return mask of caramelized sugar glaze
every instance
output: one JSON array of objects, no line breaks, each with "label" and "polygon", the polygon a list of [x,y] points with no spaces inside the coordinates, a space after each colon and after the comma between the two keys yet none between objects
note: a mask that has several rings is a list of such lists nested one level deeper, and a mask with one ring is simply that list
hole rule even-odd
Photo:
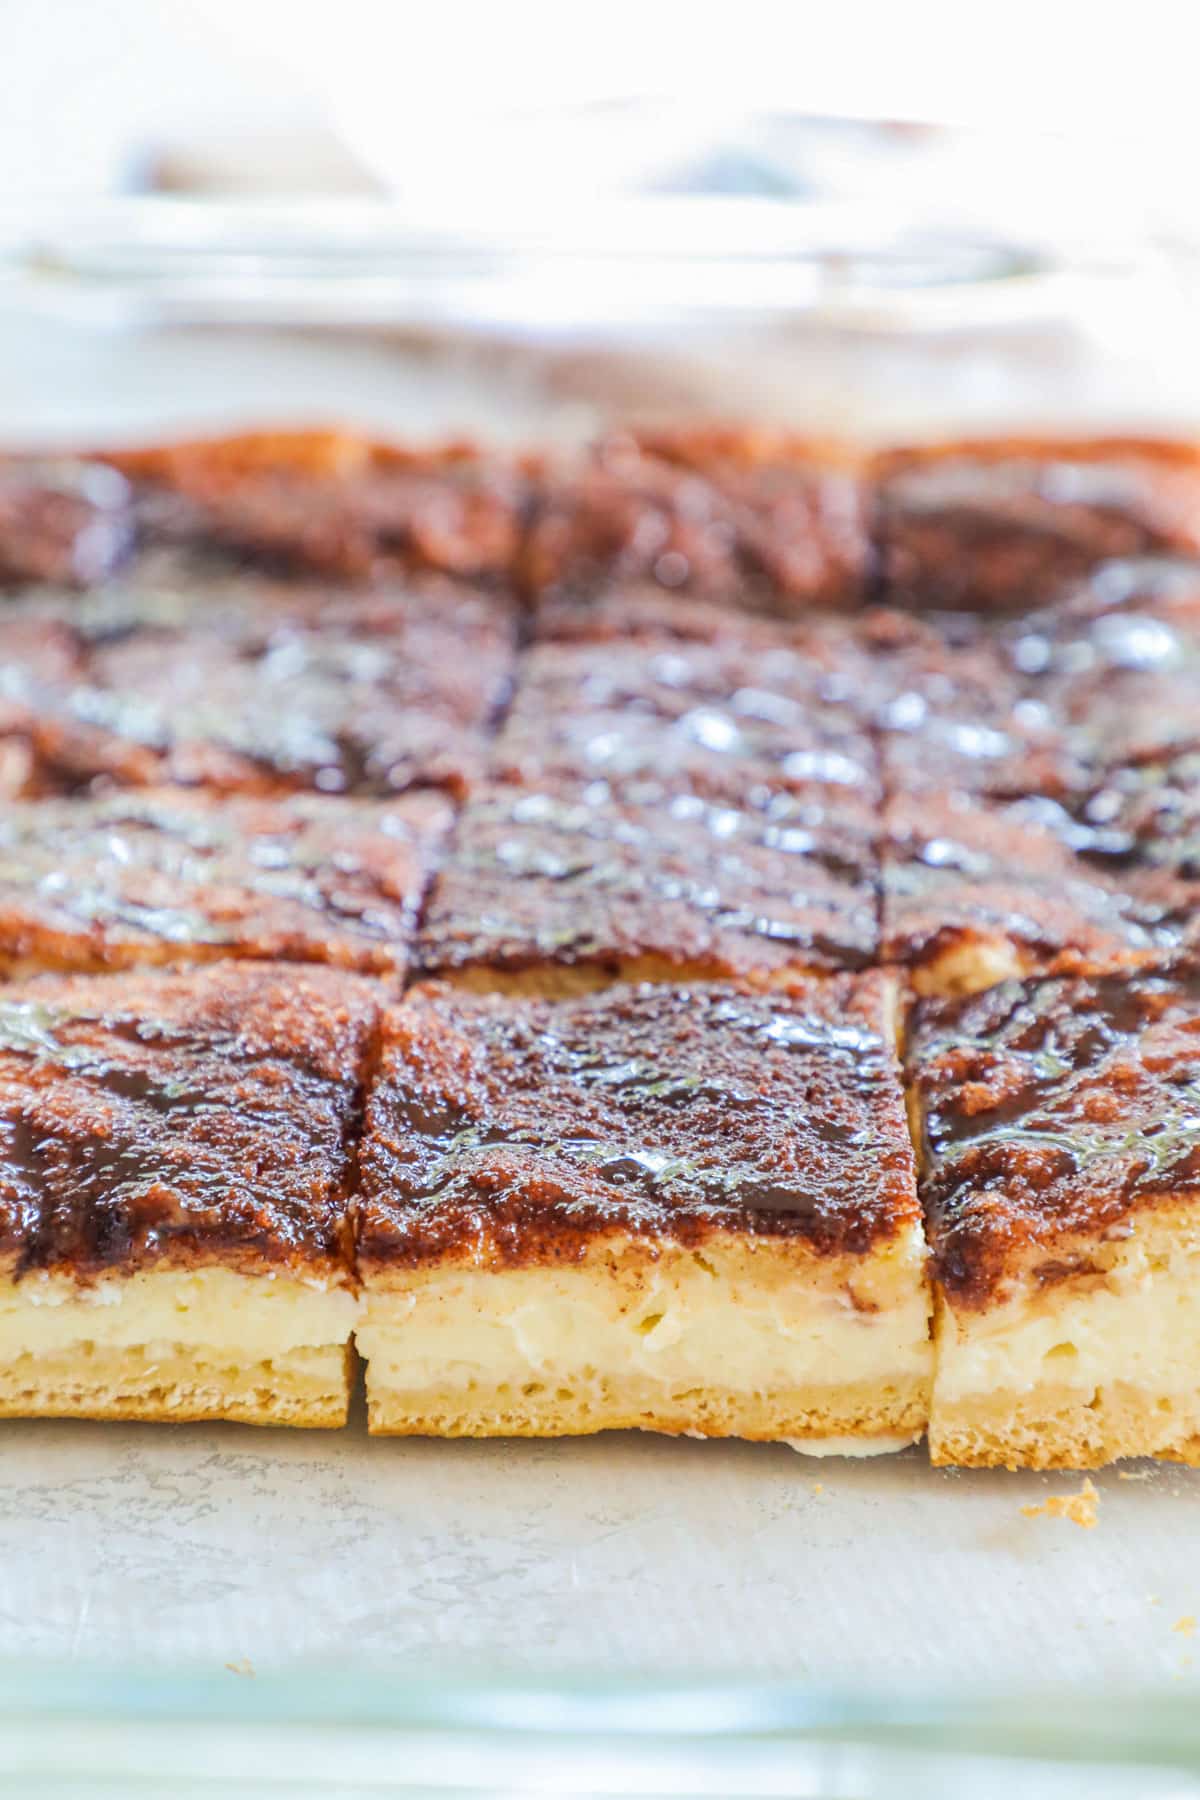
[{"label": "caramelized sugar glaze", "polygon": [[137,786],[171,783],[253,793],[287,788],[375,796],[433,785],[461,794],[482,766],[492,715],[508,693],[513,651],[513,615],[502,599],[439,583],[361,590],[265,580],[205,559],[150,551],[127,566],[115,580],[80,595],[36,588],[19,591],[0,606],[0,718],[31,747],[32,784],[46,792],[77,793],[97,783]]},{"label": "caramelized sugar glaze", "polygon": [[431,867],[452,819],[449,805],[437,793],[408,794],[384,803],[313,794],[247,798],[176,788],[121,790],[72,800],[15,801],[0,810],[0,972],[32,964],[81,969],[129,966],[154,959],[192,961],[221,956],[324,962],[381,973],[403,974],[408,943]]},{"label": "caramelized sugar glaze", "polygon": [[[110,458],[109,464],[11,461],[0,470],[0,956],[11,966],[113,967],[165,953],[327,961],[392,973],[468,977],[586,968],[600,982],[654,963],[660,985],[551,1003],[424,990],[391,1024],[367,1174],[378,1254],[448,1254],[495,1218],[496,1254],[519,1256],[548,1228],[546,1196],[559,1192],[570,1229],[710,1230],[716,1218],[808,1233],[816,1245],[868,1242],[889,1208],[857,1222],[901,1148],[891,1141],[899,1092],[889,1050],[839,1047],[823,1006],[853,1010],[851,971],[894,963],[916,978],[950,946],[1009,940],[1034,973],[1022,991],[1035,1011],[1061,971],[1112,984],[1140,1007],[1154,991],[1151,967],[1196,938],[1200,829],[1200,460],[1192,447],[1137,442],[958,444],[873,458],[770,432],[638,433],[574,456],[492,457],[372,446],[344,433],[269,434]],[[670,1066],[654,1095],[588,1078],[573,1057],[613,1039],[605,1068]],[[396,1046],[407,1032],[452,1100],[406,1099]],[[826,1018],[810,1055],[769,1036],[772,1020]],[[924,1093],[940,1056],[922,1003],[911,1078]],[[948,1176],[931,1125],[928,1194],[943,1231]],[[772,1171],[729,1177],[748,1161],[743,1125],[771,1146]],[[1129,1087],[1138,1128],[1170,1096]],[[18,1083],[7,1115],[15,1146],[31,1097]],[[1047,1221],[1068,1215],[1014,1163],[1017,1192],[1045,1194]],[[147,1007],[150,976],[110,975]],[[276,971],[286,997],[323,973]],[[224,963],[187,980],[251,980]],[[345,1042],[357,1080],[369,1032]],[[815,1121],[851,1134],[836,1157]],[[725,1015],[714,977],[764,991],[727,995]],[[697,1079],[681,1099],[670,1071],[685,1065]],[[669,1150],[672,1180],[642,1159]],[[51,1059],[47,1091],[69,1080]]]},{"label": "caramelized sugar glaze", "polygon": [[46,976],[0,989],[0,1249],[20,1273],[38,1269],[87,1277],[111,1267],[137,1268],[160,1259],[319,1268],[345,1263],[346,1140],[357,1125],[362,1065],[379,1010],[378,993],[371,981],[338,971],[220,963],[200,971],[92,977]]},{"label": "caramelized sugar glaze", "polygon": [[367,1262],[413,1262],[458,1256],[486,1264],[573,1260],[599,1235],[665,1236],[694,1246],[718,1229],[804,1239],[825,1254],[862,1254],[912,1221],[915,1209],[912,1157],[891,1034],[889,978],[874,972],[809,984],[786,996],[757,995],[722,986],[627,985],[563,1003],[464,993],[436,985],[419,987],[387,1018],[379,1076],[369,1101],[362,1167],[360,1253]]},{"label": "caramelized sugar glaze", "polygon": [[[984,1305],[1009,1271],[1071,1234],[1095,1238],[1125,1229],[1134,1209],[1193,1194],[1200,1185],[1200,964],[1185,959],[1150,971],[1057,981],[1006,983],[961,1001],[922,1002],[912,1023],[908,1062],[921,1106],[926,1171],[923,1190],[938,1277],[957,1306]],[[1070,1273],[1074,1265],[1049,1265],[1042,1276]]]}]

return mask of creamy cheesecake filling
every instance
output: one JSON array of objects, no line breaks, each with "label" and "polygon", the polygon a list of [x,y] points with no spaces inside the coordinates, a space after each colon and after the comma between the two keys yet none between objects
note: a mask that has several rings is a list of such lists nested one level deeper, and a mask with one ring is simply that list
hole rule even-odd
[{"label": "creamy cheesecake filling", "polygon": [[654,1259],[640,1247],[614,1247],[579,1264],[494,1271],[442,1267],[367,1278],[356,1343],[367,1362],[368,1401],[374,1413],[395,1393],[413,1413],[445,1413],[455,1394],[482,1400],[488,1392],[525,1395],[534,1413],[541,1394],[563,1402],[589,1394],[588,1406],[621,1415],[624,1395],[643,1410],[660,1395],[667,1409],[699,1389],[756,1403],[801,1391],[869,1390],[872,1384],[904,1392],[907,1415],[897,1422],[911,1432],[913,1395],[926,1392],[932,1370],[922,1237],[915,1227],[887,1247],[865,1258],[804,1256],[760,1242],[713,1243],[698,1253],[671,1246]]},{"label": "creamy cheesecake filling", "polygon": [[115,1349],[154,1345],[209,1351],[214,1362],[259,1363],[306,1349],[344,1348],[349,1343],[358,1304],[352,1291],[334,1280],[304,1280],[288,1273],[268,1270],[247,1275],[216,1267],[185,1271],[145,1270],[126,1275],[108,1275],[83,1285],[61,1275],[32,1272],[0,1286],[0,1367],[22,1358],[56,1358],[80,1346]]},{"label": "creamy cheesecake filling", "polygon": [[1003,1301],[980,1310],[939,1308],[934,1408],[956,1406],[975,1396],[1022,1395],[1046,1385],[1060,1395],[1074,1392],[1081,1405],[1090,1405],[1098,1393],[1117,1384],[1156,1396],[1193,1396],[1200,1411],[1200,1209],[1149,1213],[1136,1224],[1130,1237],[1079,1251],[1091,1265],[1090,1271],[1041,1284],[1029,1275]]},{"label": "creamy cheesecake filling", "polygon": [[1187,1193],[1162,1206],[1137,1210],[1109,1236],[1090,1239],[1078,1232],[1024,1256],[997,1292],[977,1306],[955,1305],[953,1291],[939,1295],[935,1330],[936,1364],[929,1430],[930,1455],[935,1464],[1045,1468],[1091,1468],[1124,1457],[1153,1455],[1200,1463],[1200,1209]]}]

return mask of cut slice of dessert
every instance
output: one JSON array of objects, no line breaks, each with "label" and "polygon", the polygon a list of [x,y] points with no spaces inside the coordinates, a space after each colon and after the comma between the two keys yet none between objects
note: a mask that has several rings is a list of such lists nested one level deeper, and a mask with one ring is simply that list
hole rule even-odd
[{"label": "cut slice of dessert", "polygon": [[1051,599],[1109,559],[1200,550],[1200,445],[1166,439],[1050,437],[951,441],[884,451],[874,465],[876,534],[885,594],[902,606],[1025,610],[1031,603]]},{"label": "cut slice of dessert", "polygon": [[535,595],[555,590],[592,589],[616,582],[653,581],[670,591],[725,599],[732,605],[793,614],[813,606],[851,606],[862,600],[871,557],[860,455],[847,445],[776,432],[734,429],[615,434],[579,455],[544,460],[537,472],[532,518],[522,549],[524,583]]},{"label": "cut slice of dessert", "polygon": [[907,1052],[923,1147],[923,1195],[937,1292],[936,1367],[930,1430],[931,1456],[938,1463],[1019,1467],[1093,1467],[1119,1457],[1153,1455],[1200,1463],[1200,982],[1200,965],[1189,959],[1153,970],[1096,977],[1006,983],[967,999],[921,1002]]},{"label": "cut slice of dessert", "polygon": [[562,994],[621,980],[737,979],[759,986],[784,986],[810,972],[862,968],[875,960],[878,945],[877,858],[874,830],[817,795],[778,795],[765,811],[749,812],[684,793],[664,804],[645,806],[617,801],[605,783],[559,783],[529,789],[497,782],[477,790],[460,817],[453,847],[432,888],[414,960],[420,970],[479,987]]},{"label": "cut slice of dessert", "polygon": [[223,1420],[315,1426],[344,1423],[348,1403],[350,1342],[356,1304],[347,1222],[348,1139],[360,1106],[364,1066],[378,1016],[377,987],[365,977],[328,970],[227,962],[197,971],[41,978],[0,990],[0,1415]]},{"label": "cut slice of dessert", "polygon": [[302,794],[250,798],[168,788],[116,791],[90,799],[13,802],[0,813],[0,973],[9,977],[48,970],[79,971],[235,957],[328,964],[402,976],[425,883],[452,816],[449,802],[437,794],[406,794],[386,803]]},{"label": "cut slice of dessert", "polygon": [[118,579],[79,594],[30,589],[5,604],[0,622],[0,710],[9,695],[18,714],[9,725],[0,711],[0,733],[25,736],[39,777],[31,791],[76,793],[97,782],[133,786],[179,784],[261,794],[296,789],[379,797],[430,785],[461,793],[482,766],[493,712],[507,694],[512,672],[514,617],[504,599],[435,580],[368,592],[278,582],[161,554],[140,558]]},{"label": "cut slice of dessert", "polygon": [[761,621],[750,621],[743,641],[680,641],[667,630],[646,629],[624,641],[542,642],[526,655],[517,694],[492,752],[492,772],[534,786],[546,780],[603,781],[617,797],[644,803],[688,792],[750,810],[765,810],[776,795],[823,789],[841,810],[866,814],[877,805],[879,788],[874,741],[859,716],[858,646],[848,630],[806,631],[779,627],[771,637]]},{"label": "cut slice of dessert", "polygon": [[1083,972],[1147,963],[1181,947],[1183,927],[1178,914],[1148,892],[1139,898],[1117,874],[1083,858],[1031,808],[1000,805],[953,791],[895,795],[885,805],[882,847],[882,961],[905,968],[918,994],[964,994],[1031,973]]},{"label": "cut slice of dessert", "polygon": [[628,1427],[698,1435],[792,1440],[797,1448],[870,1454],[910,1441],[924,1429],[931,1367],[925,1251],[895,1041],[895,988],[882,972],[809,983],[786,997],[722,986],[628,985],[558,1003],[425,985],[388,1014],[363,1137],[356,1246],[364,1307],[356,1342],[367,1363],[368,1410],[374,1432],[451,1435],[558,1435]]}]

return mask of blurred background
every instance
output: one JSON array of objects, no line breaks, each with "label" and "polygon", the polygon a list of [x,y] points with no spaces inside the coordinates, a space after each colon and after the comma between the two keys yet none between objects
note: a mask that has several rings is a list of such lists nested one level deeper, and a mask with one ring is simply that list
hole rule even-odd
[{"label": "blurred background", "polygon": [[1139,7],[1135,34],[1086,6],[816,5],[749,0],[735,10],[615,0],[601,11],[512,0],[507,6],[262,0],[0,0],[0,399],[7,442],[119,437],[240,419],[334,416],[422,436],[464,430],[501,438],[578,435],[611,420],[739,413],[877,436],[1033,422],[1193,423],[1200,415],[1200,369],[1193,345],[1200,226],[1191,192],[1196,153],[1188,6],[1160,0]]}]

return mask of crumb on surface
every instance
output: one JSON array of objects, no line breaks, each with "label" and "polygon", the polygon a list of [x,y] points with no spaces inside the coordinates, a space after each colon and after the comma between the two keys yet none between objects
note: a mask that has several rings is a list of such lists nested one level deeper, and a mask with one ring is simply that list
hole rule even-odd
[{"label": "crumb on surface", "polygon": [[1177,1619],[1172,1628],[1173,1632],[1190,1637],[1196,1634],[1197,1626],[1197,1617],[1192,1614],[1186,1614]]},{"label": "crumb on surface", "polygon": [[1049,1496],[1044,1503],[1022,1506],[1021,1511],[1025,1517],[1062,1517],[1085,1529],[1093,1529],[1097,1522],[1099,1493],[1090,1478],[1085,1478],[1082,1488],[1078,1494]]},{"label": "crumb on surface", "polygon": [[238,1676],[252,1678],[257,1674],[248,1656],[237,1660],[225,1663],[224,1667],[230,1672]]}]

